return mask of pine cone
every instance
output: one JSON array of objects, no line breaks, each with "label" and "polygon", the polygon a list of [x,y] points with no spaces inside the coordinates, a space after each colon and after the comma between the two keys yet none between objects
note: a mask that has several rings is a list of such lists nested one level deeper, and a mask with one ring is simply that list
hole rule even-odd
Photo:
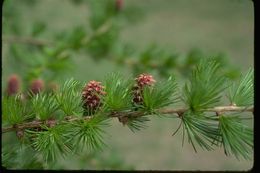
[{"label": "pine cone", "polygon": [[15,74],[14,74],[10,76],[7,83],[7,88],[6,92],[8,96],[15,95],[19,92],[20,88],[20,81],[19,77]]},{"label": "pine cone", "polygon": [[142,74],[140,75],[136,78],[135,79],[136,83],[133,88],[133,93],[134,99],[133,97],[133,102],[137,104],[142,104],[143,100],[142,96],[143,88],[146,86],[151,86],[156,82],[153,77],[152,75],[146,74]]},{"label": "pine cone", "polygon": [[43,90],[44,88],[44,81],[40,79],[35,79],[37,80],[33,80],[30,86],[30,90],[31,90],[33,94],[37,94]]},{"label": "pine cone", "polygon": [[101,85],[101,82],[94,81],[90,81],[84,88],[82,92],[82,98],[84,105],[83,105],[86,112],[89,110],[92,112],[96,110],[102,105],[101,100],[101,96],[105,95],[106,93],[104,91],[104,86]]}]

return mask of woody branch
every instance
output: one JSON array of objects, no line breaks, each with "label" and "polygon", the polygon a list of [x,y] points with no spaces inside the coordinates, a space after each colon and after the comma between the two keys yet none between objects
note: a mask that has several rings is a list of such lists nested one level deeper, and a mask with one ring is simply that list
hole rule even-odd
[{"label": "woody branch", "polygon": [[[28,122],[20,124],[17,124],[14,126],[3,128],[2,129],[2,133],[4,133],[12,131],[21,130],[31,128],[35,128],[39,127],[44,124],[48,126],[52,126],[57,124],[60,123],[70,122],[82,120],[88,121],[89,120],[94,116],[90,116],[81,118],[76,118],[72,116],[68,116],[62,121],[52,120],[40,121],[36,121]],[[218,107],[211,108],[207,109],[204,109],[203,112],[212,112],[217,113],[222,112],[220,113],[233,112],[252,112],[254,111],[254,107],[248,107],[228,106],[220,106]],[[147,115],[145,112],[139,111],[136,111],[132,112],[113,112],[108,115],[108,117],[113,118],[127,117],[135,118]],[[186,108],[178,108],[176,109],[162,109],[158,110],[158,113],[163,114],[177,114],[180,116],[185,112],[189,110]]]}]

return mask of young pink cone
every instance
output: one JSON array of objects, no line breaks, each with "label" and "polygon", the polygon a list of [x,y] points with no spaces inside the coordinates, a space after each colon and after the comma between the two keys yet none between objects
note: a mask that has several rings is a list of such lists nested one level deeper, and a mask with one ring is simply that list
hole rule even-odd
[{"label": "young pink cone", "polygon": [[120,11],[122,9],[123,5],[123,0],[116,0],[115,5],[117,11]]},{"label": "young pink cone", "polygon": [[133,96],[134,94],[133,102],[137,104],[142,104],[143,100],[142,96],[143,88],[146,86],[153,86],[153,85],[156,81],[154,79],[152,75],[147,74],[143,73],[144,74],[140,74],[137,78],[135,78],[136,83],[133,88]]},{"label": "young pink cone", "polygon": [[33,80],[30,86],[30,90],[31,90],[33,94],[37,94],[43,90],[44,88],[44,81],[41,79],[35,79],[37,80]]},{"label": "young pink cone", "polygon": [[99,82],[92,80],[94,81],[91,81],[87,84],[86,85],[83,89],[82,94],[82,99],[84,104],[84,108],[87,110],[94,111],[98,109],[98,107],[102,105],[101,101],[101,97],[106,94],[104,91],[104,86],[101,85],[101,82]]},{"label": "young pink cone", "polygon": [[20,80],[21,81],[19,77],[15,74],[11,75],[8,79],[6,92],[8,96],[15,95],[19,92],[20,88],[20,82],[21,84]]}]

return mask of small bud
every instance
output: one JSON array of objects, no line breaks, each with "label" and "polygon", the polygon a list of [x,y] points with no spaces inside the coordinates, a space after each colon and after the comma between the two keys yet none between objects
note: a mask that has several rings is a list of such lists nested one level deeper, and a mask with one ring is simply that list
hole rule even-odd
[{"label": "small bud", "polygon": [[133,102],[137,104],[142,104],[143,100],[142,96],[143,88],[146,86],[153,86],[156,81],[154,79],[152,75],[146,74],[142,74],[140,75],[136,78],[135,79],[136,83],[132,89],[133,91]]},{"label": "small bud", "polygon": [[19,77],[15,74],[14,74],[10,76],[7,83],[7,88],[6,92],[8,96],[15,95],[19,92],[20,88],[20,81]]},{"label": "small bud", "polygon": [[84,108],[87,110],[96,111],[98,107],[102,105],[101,100],[101,96],[105,95],[106,93],[104,91],[104,86],[101,85],[101,82],[94,81],[90,81],[83,89],[82,94],[82,99],[84,104]]},{"label": "small bud", "polygon": [[18,139],[22,139],[24,135],[24,130],[22,129],[18,129],[16,132],[16,137],[17,135]]},{"label": "small bud", "polygon": [[124,125],[126,125],[128,121],[128,117],[126,116],[122,116],[124,117],[119,116],[118,118],[119,122],[120,122]]},{"label": "small bud", "polygon": [[33,80],[30,86],[30,90],[31,90],[33,94],[36,94],[40,92],[44,89],[44,81],[41,79],[35,79],[37,80]]},{"label": "small bud", "polygon": [[116,0],[115,6],[116,10],[116,11],[120,11],[122,9],[123,5],[123,0]]}]

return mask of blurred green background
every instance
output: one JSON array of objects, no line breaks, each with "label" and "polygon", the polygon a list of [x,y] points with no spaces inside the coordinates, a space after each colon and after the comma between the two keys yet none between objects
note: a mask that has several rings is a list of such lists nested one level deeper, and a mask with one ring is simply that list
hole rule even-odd
[{"label": "blurred green background", "polygon": [[[123,27],[120,36],[122,42],[131,43],[139,51],[141,51],[153,43],[155,43],[169,52],[176,52],[184,57],[187,52],[193,48],[198,48],[207,54],[211,54],[222,52],[230,59],[231,64],[237,65],[244,72],[254,64],[254,12],[253,3],[248,0],[220,0],[216,1],[200,0],[124,0],[123,7],[128,6],[136,6],[144,13],[140,18],[138,22]],[[253,167],[254,160],[250,161],[238,160],[234,157],[229,157],[225,156],[223,149],[219,148],[214,151],[204,151],[199,149],[196,154],[191,145],[186,142],[182,148],[181,141],[182,134],[179,132],[173,138],[171,135],[173,131],[179,124],[179,120],[168,118],[151,117],[151,121],[148,123],[149,127],[136,133],[132,133],[127,127],[123,127],[121,123],[116,119],[111,120],[111,126],[106,129],[109,135],[105,139],[108,145],[103,151],[90,156],[85,155],[71,157],[65,160],[61,160],[53,167],[59,169],[125,169],[148,170],[247,170]],[[73,5],[71,1],[57,0],[49,0],[39,1],[32,6],[27,6],[26,3],[18,6],[21,23],[24,29],[24,33],[29,32],[29,26],[38,21],[47,22],[48,32],[42,33],[41,38],[47,40],[52,40],[52,32],[59,32],[60,30],[69,29],[79,25],[88,25],[89,8],[86,4],[82,5]],[[74,70],[65,77],[72,77],[85,82],[92,80],[102,80],[107,73],[114,71],[119,71],[127,76],[131,71],[124,66],[118,66],[114,63],[105,59],[97,62],[84,53],[75,54],[72,59],[75,63]],[[7,44],[2,44],[2,71],[3,89],[6,85],[7,77],[11,74],[16,72],[8,62],[9,57],[5,56]],[[88,163],[87,157],[91,157],[91,163]],[[108,167],[106,163],[110,163]]]}]

